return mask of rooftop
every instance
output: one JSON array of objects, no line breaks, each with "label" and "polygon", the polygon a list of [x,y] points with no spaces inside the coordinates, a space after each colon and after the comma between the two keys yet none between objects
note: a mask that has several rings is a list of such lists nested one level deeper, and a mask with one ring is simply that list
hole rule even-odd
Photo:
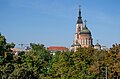
[{"label": "rooftop", "polygon": [[68,48],[67,48],[63,46],[51,46],[47,48],[47,49],[51,51],[51,50],[54,51],[68,51]]}]

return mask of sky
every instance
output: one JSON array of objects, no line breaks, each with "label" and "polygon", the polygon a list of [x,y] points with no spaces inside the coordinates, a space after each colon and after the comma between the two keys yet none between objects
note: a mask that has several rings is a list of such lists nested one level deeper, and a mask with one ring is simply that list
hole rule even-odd
[{"label": "sky", "polygon": [[86,18],[87,22],[87,26],[90,30],[92,34],[93,39],[93,43],[96,44],[97,40],[98,40],[101,45],[104,46],[111,47],[112,45],[113,44],[118,43],[119,45],[120,41],[120,4],[119,6],[120,0],[0,0],[0,30],[1,34],[5,36],[7,40],[7,42],[13,42],[17,45],[23,43],[23,44],[36,43],[44,44],[46,46],[64,46],[69,47],[72,45],[74,37],[76,25],[78,14],[78,6],[81,5],[82,17],[83,22]]}]

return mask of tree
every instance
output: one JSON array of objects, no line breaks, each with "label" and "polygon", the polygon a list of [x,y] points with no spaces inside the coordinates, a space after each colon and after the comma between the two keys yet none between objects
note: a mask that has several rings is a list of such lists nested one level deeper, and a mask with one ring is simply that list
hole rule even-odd
[{"label": "tree", "polygon": [[4,66],[2,67],[1,68],[2,71],[0,71],[1,73],[0,72],[1,78],[2,79],[7,79],[12,72],[13,72],[15,68],[14,65],[10,64],[12,63],[8,63],[7,63],[4,68]]},{"label": "tree", "polygon": [[0,56],[3,56],[5,51],[6,40],[4,36],[3,35],[2,36],[0,32]]},{"label": "tree", "polygon": [[11,52],[12,50],[10,49],[15,47],[15,45],[12,41],[12,43],[6,43],[5,47],[7,52]]},{"label": "tree", "polygon": [[41,78],[41,76],[45,76],[47,74],[48,70],[48,63],[50,59],[50,53],[45,49],[44,45],[40,44],[36,44],[32,43],[29,45],[31,46],[31,50],[25,53],[25,54],[21,56],[21,61],[24,63],[21,65],[27,66],[28,69],[33,69],[33,71],[36,75],[37,74],[39,73]]},{"label": "tree", "polygon": [[26,68],[20,68],[15,70],[14,71],[11,75],[10,73],[10,76],[7,78],[10,79],[38,79],[34,74],[33,70],[30,70]]},{"label": "tree", "polygon": [[[118,79],[120,76],[120,44],[115,44],[109,51],[105,51],[101,50],[100,51],[96,50],[91,47],[87,48],[80,48],[75,52],[61,52],[57,53],[53,56],[50,55],[49,51],[45,48],[43,44],[40,44],[30,43],[31,50],[29,51],[22,52],[20,55],[16,56],[14,56],[14,60],[12,53],[11,48],[14,48],[15,44],[13,43],[6,43],[6,41],[5,37],[0,34],[0,79],[41,79],[103,79],[105,76],[105,69],[107,66],[108,78],[111,79]],[[5,52],[6,52],[6,56],[4,56]]]}]

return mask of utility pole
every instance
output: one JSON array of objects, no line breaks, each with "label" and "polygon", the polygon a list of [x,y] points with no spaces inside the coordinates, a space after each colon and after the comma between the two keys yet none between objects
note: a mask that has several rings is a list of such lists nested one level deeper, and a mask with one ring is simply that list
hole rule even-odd
[{"label": "utility pole", "polygon": [[106,79],[108,79],[108,74],[107,69],[108,71],[107,65],[106,68]]}]

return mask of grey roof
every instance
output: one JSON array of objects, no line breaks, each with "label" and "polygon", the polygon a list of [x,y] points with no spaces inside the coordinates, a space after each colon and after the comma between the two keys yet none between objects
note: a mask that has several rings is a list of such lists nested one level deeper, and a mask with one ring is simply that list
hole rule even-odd
[{"label": "grey roof", "polygon": [[74,47],[74,44],[72,44],[71,47]]},{"label": "grey roof", "polygon": [[102,46],[98,43],[94,46],[100,46],[100,47]]},{"label": "grey roof", "polygon": [[72,44],[71,47],[77,46],[81,46],[79,43],[77,44]]},{"label": "grey roof", "polygon": [[86,27],[83,27],[83,30],[81,30],[80,34],[90,34],[91,36],[91,34],[90,30]]}]

